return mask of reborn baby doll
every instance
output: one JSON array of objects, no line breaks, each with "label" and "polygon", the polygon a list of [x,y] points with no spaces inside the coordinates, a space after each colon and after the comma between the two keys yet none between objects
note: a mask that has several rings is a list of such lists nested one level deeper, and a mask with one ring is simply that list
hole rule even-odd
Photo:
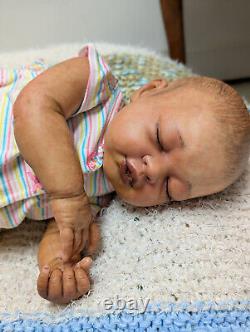
[{"label": "reborn baby doll", "polygon": [[250,119],[242,98],[228,85],[218,80],[206,77],[191,77],[169,82],[161,78],[153,80],[134,92],[129,103],[125,105],[118,83],[110,71],[109,67],[90,43],[80,51],[79,56],[62,62],[49,68],[41,61],[12,72],[4,69],[0,70],[0,228],[12,228],[18,226],[25,218],[50,221],[39,247],[38,260],[40,272],[37,283],[38,292],[43,298],[56,303],[67,303],[85,294],[90,289],[89,271],[92,261],[91,257],[98,249],[100,239],[99,230],[94,220],[101,207],[107,205],[115,191],[124,202],[143,207],[159,205],[175,201],[181,201],[222,191],[236,180],[242,173],[248,160],[250,143]]}]

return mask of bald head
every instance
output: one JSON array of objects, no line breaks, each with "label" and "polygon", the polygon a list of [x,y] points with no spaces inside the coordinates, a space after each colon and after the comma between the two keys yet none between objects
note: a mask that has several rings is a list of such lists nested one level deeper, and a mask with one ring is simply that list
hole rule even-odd
[{"label": "bald head", "polygon": [[166,90],[168,92],[184,93],[191,89],[199,90],[206,98],[200,100],[201,104],[205,102],[208,103],[204,109],[212,115],[216,120],[218,131],[217,139],[219,144],[222,146],[227,164],[225,168],[224,177],[228,179],[228,183],[231,184],[240,176],[247,164],[250,152],[250,115],[242,98],[235,89],[220,80],[208,77],[200,77],[187,77],[170,82]]}]

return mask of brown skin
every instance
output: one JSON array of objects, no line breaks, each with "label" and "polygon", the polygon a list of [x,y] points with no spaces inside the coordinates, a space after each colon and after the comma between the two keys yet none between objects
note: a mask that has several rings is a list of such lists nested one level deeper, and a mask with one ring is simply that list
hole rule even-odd
[{"label": "brown skin", "polygon": [[73,300],[77,299],[89,291],[91,282],[89,275],[89,270],[92,263],[92,258],[87,256],[96,254],[100,246],[100,236],[99,227],[96,223],[92,223],[89,229],[88,244],[85,252],[85,256],[82,260],[80,254],[73,257],[70,262],[64,263],[60,256],[60,236],[58,227],[54,219],[51,219],[40,243],[38,254],[38,261],[40,273],[37,280],[37,289],[40,296],[54,303],[61,304],[66,304]]},{"label": "brown skin", "polygon": [[[38,291],[41,296],[56,303],[67,303],[85,293],[89,288],[88,271],[91,263],[83,259],[80,264],[80,270],[76,270],[76,262],[80,260],[79,253],[86,247],[89,240],[90,228],[93,220],[87,196],[83,189],[83,177],[80,164],[66,120],[74,113],[81,103],[85,94],[89,73],[88,58],[78,57],[63,62],[50,68],[30,82],[20,93],[14,105],[14,132],[16,141],[23,157],[32,168],[50,197],[53,214],[56,223],[51,223],[43,238],[39,252],[39,260],[40,274],[38,278]],[[216,126],[213,119],[206,110],[212,100],[209,95],[190,88],[170,91],[172,86],[162,79],[151,82],[134,93],[131,103],[118,113],[111,122],[105,135],[104,158],[104,171],[120,197],[125,201],[137,206],[148,206],[161,204],[169,200],[166,195],[166,179],[169,178],[168,190],[174,200],[182,200],[210,194],[224,189],[228,185],[221,180],[220,175],[225,166],[220,147],[216,142]],[[123,184],[119,174],[119,166],[126,154],[135,164],[140,180],[133,188]],[[165,149],[161,151],[156,136],[156,121],[160,127],[160,137]],[[177,127],[186,145],[182,146],[177,134]],[[43,270],[44,265],[50,265],[51,271]],[[169,89],[169,95],[160,94],[165,90]],[[187,181],[193,185],[190,191]]]},{"label": "brown skin", "polygon": [[[38,291],[41,296],[55,303],[67,303],[85,293],[89,288],[90,282],[87,274],[90,266],[90,261],[80,260],[80,252],[85,248],[92,249],[87,247],[91,241],[90,237],[93,219],[88,198],[84,190],[83,176],[79,160],[74,147],[73,140],[66,121],[76,110],[80,105],[85,95],[89,74],[89,65],[87,57],[77,57],[65,61],[50,68],[31,81],[20,93],[13,106],[15,138],[19,149],[23,157],[32,168],[49,196],[53,214],[57,226],[51,224],[45,233],[40,246],[38,258],[40,273],[38,280]],[[50,270],[44,270],[44,265],[50,265]],[[97,230],[95,238],[94,243],[98,242]],[[75,264],[80,261],[79,269]]]},{"label": "brown skin", "polygon": [[75,254],[79,254],[86,244],[88,233],[88,228],[93,219],[87,195],[84,191],[83,175],[78,157],[74,148],[73,140],[66,121],[80,105],[84,97],[89,74],[89,66],[87,57],[77,57],[58,64],[39,75],[22,89],[13,106],[14,120],[14,132],[16,141],[21,154],[34,171],[50,198],[52,211],[60,231],[61,247],[61,256],[65,262],[69,261]]},{"label": "brown skin", "polygon": [[[217,143],[216,137],[218,132],[215,120],[207,109],[213,106],[214,101],[212,96],[191,87],[182,87],[174,89],[174,83],[169,83],[163,79],[159,79],[150,82],[135,92],[132,97],[131,102],[115,115],[106,132],[104,143],[104,171],[121,199],[135,206],[148,206],[159,205],[169,201],[166,192],[167,187],[172,200],[179,201],[211,194],[222,190],[229,185],[222,177],[226,164],[222,148]],[[123,183],[119,171],[119,167],[125,156],[135,165],[139,179],[132,187]],[[161,149],[157,141],[156,128],[159,123],[159,135],[161,144],[165,149]],[[183,146],[177,131],[185,142]],[[188,181],[192,185],[191,189]]]}]

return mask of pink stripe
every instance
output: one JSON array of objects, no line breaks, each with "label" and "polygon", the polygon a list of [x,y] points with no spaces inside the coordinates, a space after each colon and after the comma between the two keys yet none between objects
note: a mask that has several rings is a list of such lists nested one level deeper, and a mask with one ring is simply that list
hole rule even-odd
[{"label": "pink stripe", "polygon": [[[6,164],[3,164],[3,170],[5,174],[4,178],[5,178],[7,184],[8,190],[8,192],[12,195],[10,196],[14,197],[14,193],[12,189],[11,183],[7,174],[8,174],[7,168]],[[13,213],[13,218],[16,225],[18,224],[18,221],[17,221],[15,213]],[[14,211],[11,207],[12,207],[12,203],[10,206],[10,209]]]},{"label": "pink stripe", "polygon": [[100,57],[100,61],[105,69],[106,70],[105,74],[108,74],[106,73],[110,71],[110,70],[109,66],[105,63],[104,59],[100,56],[99,59]]},{"label": "pink stripe", "polygon": [[92,54],[90,54],[92,51],[92,47],[88,45],[84,49],[83,56],[88,56],[89,66],[89,76],[85,93],[84,99],[82,105],[83,107],[84,105],[84,109],[87,110],[87,106],[89,105],[90,92],[92,91],[92,85],[91,78],[93,77],[92,68],[93,67],[92,60]]},{"label": "pink stripe", "polygon": [[[9,194],[10,192],[11,197],[11,201],[14,201],[15,199],[15,192],[12,187],[11,182],[11,175],[9,178],[8,174],[11,174],[11,171],[9,171],[9,166],[11,166],[7,163],[8,159],[8,153],[10,149],[10,145],[11,141],[10,142],[11,132],[11,127],[7,128],[9,129],[7,133],[7,142],[3,158],[3,171],[6,182],[7,184]],[[11,112],[9,112],[7,120],[8,124],[10,121],[10,116]],[[14,86],[9,90],[9,92],[13,92],[11,90],[14,90]]]},{"label": "pink stripe", "polygon": [[[88,93],[88,98],[90,98],[93,94],[93,90],[96,86],[95,78],[96,76],[96,68],[94,68],[94,63],[96,62],[95,60],[93,64],[92,62],[90,67],[93,69],[89,77],[90,87]],[[88,120],[89,126],[87,127],[88,129],[88,137],[86,149],[87,149],[87,156],[90,154],[91,150],[90,151],[91,145],[91,138],[93,135],[91,134],[93,129],[92,120],[92,118],[93,117],[89,116],[89,122]],[[90,54],[89,59],[90,57],[90,61],[92,61],[92,57],[96,56],[93,48],[90,48],[89,51],[94,54]],[[87,120],[87,116],[85,119]]]},{"label": "pink stripe", "polygon": [[[28,177],[27,176],[27,175],[25,167],[25,162],[21,162],[21,164],[23,167],[23,171],[28,187],[29,194],[33,194],[34,191],[33,188],[30,187],[30,181]],[[10,151],[10,145],[11,131],[11,127],[10,125],[7,138],[6,159],[8,155],[9,150],[8,152],[9,149]],[[19,74],[21,73],[21,69],[18,73]],[[13,183],[15,183],[15,181],[13,178]],[[15,86],[17,82],[18,81],[16,81]],[[9,121],[12,119],[8,119]],[[10,114],[12,114],[11,111]],[[14,90],[14,85],[13,88]]]},{"label": "pink stripe", "polygon": [[[97,178],[98,185],[98,189],[99,193],[103,193],[104,192],[102,176],[100,172],[96,173],[98,174],[98,180]],[[105,119],[107,116],[107,115],[109,111],[109,103],[111,102],[106,102],[104,105]],[[104,130],[103,130],[100,136],[99,141],[102,142],[104,135]],[[106,127],[108,123],[106,118],[106,124],[105,125]],[[114,107],[110,112],[112,113],[114,109]]]},{"label": "pink stripe", "polygon": [[[115,101],[114,107],[113,107],[111,112],[110,112],[109,116],[106,121],[107,126],[108,125],[112,118],[118,110],[120,105],[122,101],[122,94],[120,91]],[[113,189],[114,188],[110,188],[109,183],[109,181],[106,181],[107,186],[109,190]],[[104,134],[103,132],[102,141],[104,141]],[[102,191],[103,193],[104,189],[102,186]],[[115,109],[115,113],[114,111]],[[101,179],[101,176],[100,177]]]},{"label": "pink stripe", "polygon": [[29,211],[30,206],[29,202],[31,202],[27,199],[26,198],[23,202],[24,205],[26,209],[26,212]]},{"label": "pink stripe", "polygon": [[17,215],[15,206],[13,205],[15,204],[12,204],[7,206],[8,210],[12,213],[11,214],[12,219],[14,219],[14,223],[16,226],[20,224],[20,222]]},{"label": "pink stripe", "polygon": [[[14,188],[16,182],[13,176],[13,181],[12,181],[11,176],[9,180],[7,175],[9,171],[10,175],[11,174],[11,170],[10,172],[5,163],[4,167],[5,166],[4,168],[6,168],[6,173],[5,175],[8,180],[9,186],[10,188],[11,198],[12,196],[11,200],[15,200],[19,197],[15,197],[15,193],[18,193],[18,189],[16,188]],[[11,128],[13,127],[9,126],[7,134],[7,141],[6,148],[4,156],[4,162],[7,161],[8,161],[9,152],[9,150],[11,154],[11,132],[12,134]],[[14,89],[16,85],[18,80],[17,79],[13,86],[9,91],[13,92],[16,90]],[[8,115],[9,115],[8,119],[8,123],[12,123],[11,118],[12,112],[10,111]],[[12,188],[11,186],[10,182],[13,182],[13,186]],[[24,171],[25,176],[26,178],[26,174]],[[28,183],[27,179],[26,182]],[[6,72],[7,74],[7,71]],[[8,163],[7,164],[8,166]]]},{"label": "pink stripe", "polygon": [[4,86],[3,85],[4,80],[3,82],[4,73],[3,75],[4,72],[4,69],[2,68],[0,68],[0,87]]},{"label": "pink stripe", "polygon": [[25,177],[26,183],[28,186],[28,191],[30,195],[33,195],[34,191],[33,186],[31,188],[30,181],[31,181],[28,175],[29,169],[26,168],[28,167],[25,161],[23,160],[21,163],[23,169],[23,173]]},{"label": "pink stripe", "polygon": [[[90,143],[92,128],[92,117],[89,117],[88,122],[89,126],[88,124],[88,134],[87,132],[88,136],[86,148],[87,150],[87,157],[90,153]],[[87,120],[87,116],[85,119]]]}]

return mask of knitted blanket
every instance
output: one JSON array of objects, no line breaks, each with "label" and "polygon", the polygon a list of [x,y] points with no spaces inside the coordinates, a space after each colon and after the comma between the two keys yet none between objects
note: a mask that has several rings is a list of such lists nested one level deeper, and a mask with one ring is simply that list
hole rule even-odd
[{"label": "knitted blanket", "polygon": [[[36,280],[38,273],[36,255],[39,242],[46,225],[43,221],[25,221],[16,229],[0,232],[0,331],[171,331],[250,331],[250,226],[250,161],[247,168],[239,180],[223,192],[208,196],[170,204],[160,208],[135,208],[115,198],[98,219],[101,229],[103,243],[102,248],[91,269],[93,284],[91,291],[81,299],[66,306],[54,305],[39,297],[36,291]],[[170,80],[193,74],[184,66],[148,50],[126,46],[99,43],[95,46],[104,55],[119,83],[127,101],[132,91],[155,77],[163,76]],[[0,54],[0,66],[13,67],[29,63],[41,57],[52,64],[75,55],[84,43],[79,43],[15,53]]]}]

